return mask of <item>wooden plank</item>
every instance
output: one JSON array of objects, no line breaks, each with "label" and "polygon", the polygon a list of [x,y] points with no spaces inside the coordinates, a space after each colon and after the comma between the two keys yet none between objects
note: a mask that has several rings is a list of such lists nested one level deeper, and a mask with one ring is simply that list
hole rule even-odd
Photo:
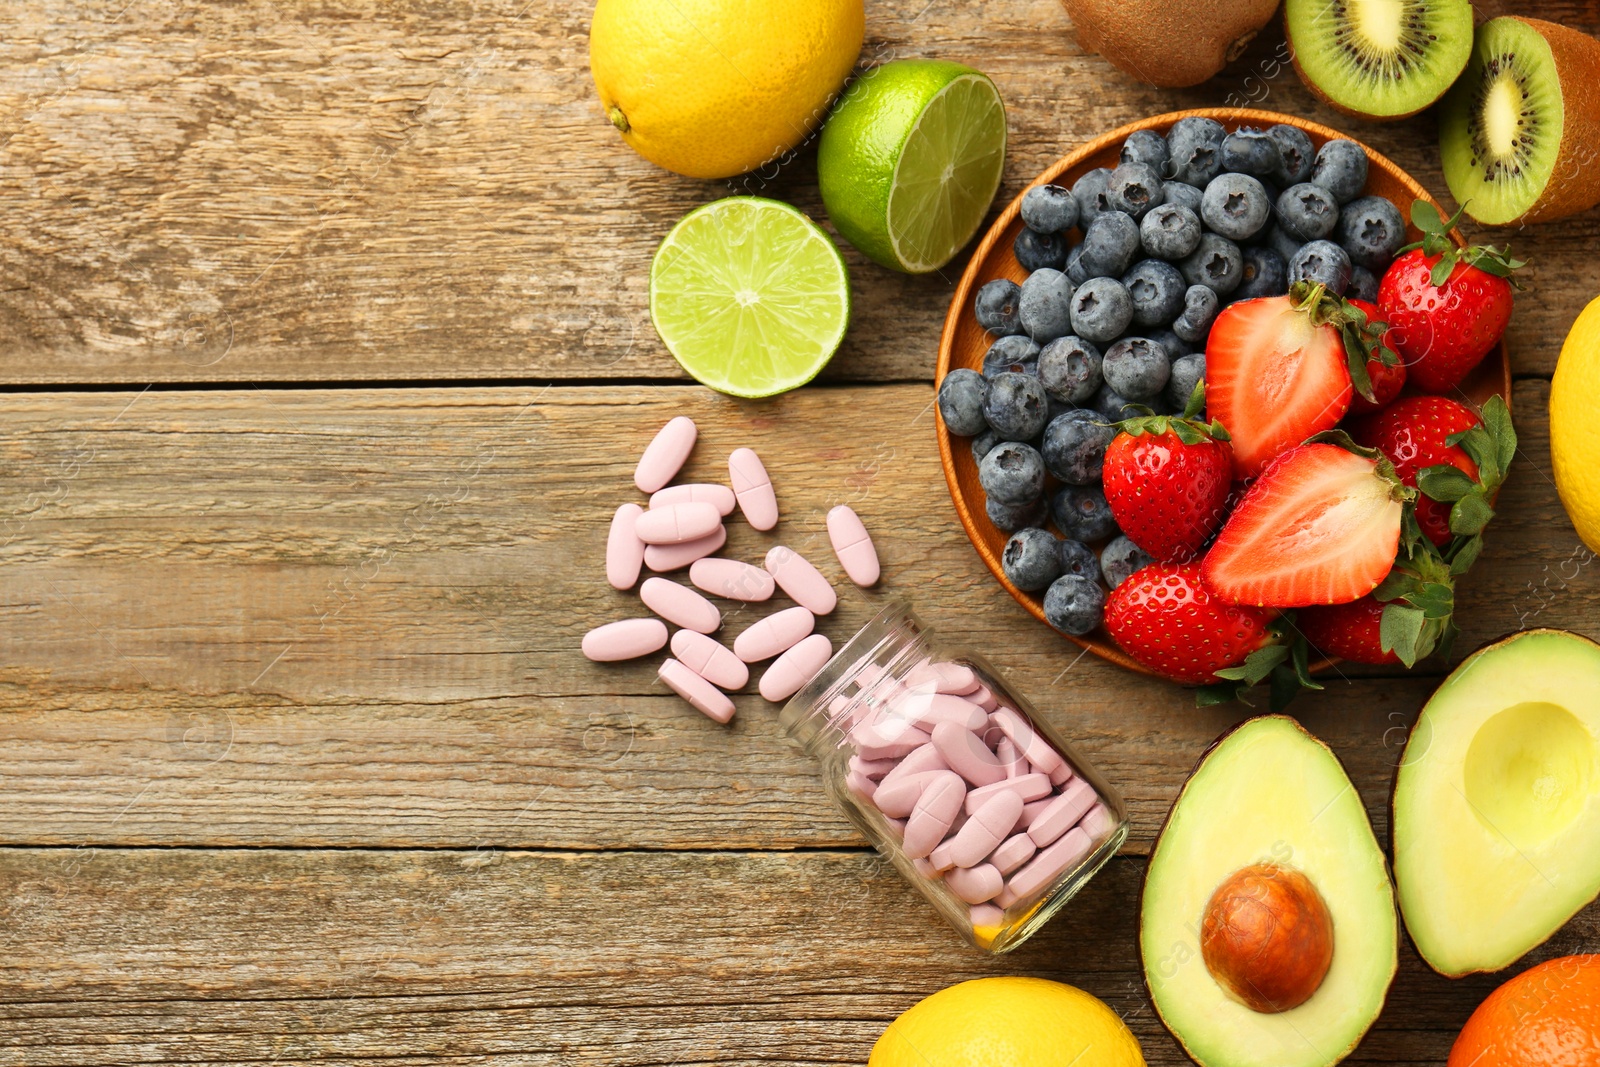
[{"label": "wooden plank", "polygon": [[[560,379],[683,377],[648,323],[645,294],[649,257],[669,226],[689,208],[732,191],[780,196],[821,218],[811,153],[778,171],[728,182],[692,182],[660,171],[630,152],[601,117],[586,69],[587,8],[500,0],[470,8],[419,0],[397,6],[346,0],[311,6],[252,1],[174,8],[94,0],[19,8],[0,44],[0,345],[6,381],[53,383],[501,377]],[[1431,117],[1386,125],[1358,125],[1315,102],[1283,61],[1281,31],[1271,26],[1242,60],[1203,87],[1165,92],[1139,85],[1078,47],[1060,4],[1046,0],[990,7],[910,0],[869,3],[865,63],[926,54],[961,59],[993,74],[1008,103],[1012,146],[1001,196],[1008,199],[1057,156],[1109,128],[1159,111],[1229,104],[1275,107],[1352,130],[1443,194]],[[937,338],[959,261],[939,275],[914,280],[877,268],[847,249],[854,278],[855,327],[828,375],[841,381],[930,378]],[[1534,264],[1509,337],[1519,372],[1549,374],[1565,329],[1592,294],[1590,263],[1600,218],[1596,212],[1512,235]],[[1559,3],[1555,15],[1589,30],[1600,25],[1592,5]]]},{"label": "wooden plank", "polygon": [[[1117,859],[1032,941],[1000,960],[981,956],[960,942],[885,862],[867,853],[516,853],[0,849],[0,884],[7,907],[0,981],[0,1059],[13,1064],[78,1066],[87,1063],[476,1063],[496,1054],[528,1065],[565,1064],[576,1058],[609,1065],[862,1063],[887,1021],[922,997],[954,982],[990,975],[1031,975],[1074,983],[1105,999],[1133,1028],[1152,1066],[1187,1063],[1153,1014],[1143,989],[1136,938],[1140,860]],[[1499,981],[1490,975],[1450,983],[1426,970],[1406,945],[1385,1016],[1348,1062],[1358,1064],[1438,1064],[1471,1010]],[[1591,907],[1528,961],[1592,947],[1600,933],[1600,914]]]},{"label": "wooden plank", "polygon": [[[957,523],[932,450],[927,386],[805,390],[771,403],[743,404],[691,388],[169,392],[11,396],[0,441],[0,482],[10,493],[0,514],[0,696],[8,734],[0,841],[27,844],[190,844],[708,848],[834,845],[860,840],[818,791],[807,759],[782,741],[773,707],[747,692],[733,728],[716,728],[662,690],[651,663],[597,667],[576,653],[585,629],[642,608],[604,585],[600,568],[605,525],[616,502],[633,498],[632,458],[660,422],[679,411],[698,418],[704,434],[686,477],[720,479],[727,451],[751,443],[766,457],[786,512],[779,534],[841,579],[821,531],[826,507],[851,501],[877,535],[887,578],[869,594],[850,593],[825,631],[844,639],[889,595],[907,597],[927,620],[986,654],[1128,794],[1136,822],[1131,849],[1142,852],[1197,754],[1244,709],[1195,710],[1186,692],[1085,657],[1026,615],[984,571]],[[1518,385],[1524,449],[1482,562],[1462,589],[1463,651],[1522,623],[1592,628],[1600,587],[1549,487],[1543,382]],[[1342,755],[1379,823],[1391,768],[1431,678],[1382,678],[1347,667],[1296,709]],[[756,561],[775,540],[735,522],[729,554]],[[729,619],[734,633],[765,608]]]}]

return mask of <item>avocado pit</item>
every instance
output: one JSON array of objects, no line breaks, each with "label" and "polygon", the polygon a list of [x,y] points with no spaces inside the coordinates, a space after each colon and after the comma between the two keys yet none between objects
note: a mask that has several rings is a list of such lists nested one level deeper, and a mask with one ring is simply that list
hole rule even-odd
[{"label": "avocado pit", "polygon": [[1235,872],[1215,890],[1204,912],[1201,933],[1202,956],[1210,974],[1235,1000],[1260,1013],[1285,1012],[1304,1003],[1318,990],[1332,963],[1333,927],[1327,904],[1304,873],[1289,867],[1269,863],[1249,866]]}]

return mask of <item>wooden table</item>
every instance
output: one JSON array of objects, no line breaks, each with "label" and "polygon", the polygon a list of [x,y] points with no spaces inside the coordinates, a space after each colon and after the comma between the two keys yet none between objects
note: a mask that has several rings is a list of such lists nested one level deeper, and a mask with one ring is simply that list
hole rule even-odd
[{"label": "wooden table", "polygon": [[[0,1064],[183,1063],[571,1064],[860,1063],[887,1020],[932,990],[976,975],[1034,973],[1084,985],[1125,1015],[1154,1064],[1182,1062],[1142,991],[1134,934],[1143,853],[1192,761],[1245,708],[1193,709],[1187,693],[1083,657],[1029,617],[988,577],[955,521],[934,451],[930,384],[937,335],[958,267],[918,280],[881,271],[847,248],[858,314],[823,382],[769,403],[736,402],[688,383],[649,327],[645,273],[656,242],[686,209],[738,190],[780,196],[822,218],[809,154],[776,175],[714,184],[668,176],[628,151],[600,115],[586,71],[587,4],[527,0],[130,5],[114,0],[10,5],[0,39],[0,322],[6,387],[0,435]],[[654,427],[683,412],[703,427],[690,475],[716,477],[727,450],[752,444],[766,457],[786,510],[784,538],[814,544],[827,506],[850,501],[879,537],[884,588],[849,599],[827,629],[845,636],[890,592],[986,651],[1129,796],[1136,826],[1127,850],[1029,946],[997,961],[967,949],[832,808],[767,703],[742,694],[735,724],[720,729],[662,689],[650,664],[598,668],[577,655],[586,628],[636,608],[600,577],[605,523]],[[869,2],[867,60],[935,54],[992,73],[1008,103],[1013,142],[1002,197],[1093,133],[1157,111],[1233,101],[1339,122],[1283,67],[1276,30],[1212,84],[1168,93],[1135,84],[1077,46],[1056,0]],[[1600,212],[1509,236],[1533,262],[1511,331],[1522,448],[1481,563],[1461,590],[1462,650],[1524,624],[1596,629],[1600,585],[1553,492],[1543,409],[1565,327],[1599,286]],[[1444,667],[1410,676],[1346,667],[1296,710],[1345,760],[1384,837],[1386,785],[1408,725]],[[1495,977],[1450,982],[1429,974],[1407,946],[1386,1013],[1354,1062],[1435,1064]],[[1442,195],[1431,117],[1357,131]],[[1531,959],[1600,945],[1600,916],[1591,908]],[[1544,14],[1600,30],[1594,5],[1570,2]],[[736,525],[729,551],[750,558],[770,542]]]}]

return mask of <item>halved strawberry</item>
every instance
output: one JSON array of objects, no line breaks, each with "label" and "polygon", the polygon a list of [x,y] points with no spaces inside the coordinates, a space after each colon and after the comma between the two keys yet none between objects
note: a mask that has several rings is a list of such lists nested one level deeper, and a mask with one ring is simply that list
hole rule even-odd
[{"label": "halved strawberry", "polygon": [[1370,449],[1357,450],[1341,432],[1321,439],[1292,449],[1277,458],[1249,488],[1202,563],[1202,576],[1208,590],[1233,603],[1282,608],[1350,602],[1371,592],[1391,570],[1399,544],[1404,502],[1415,494],[1399,482],[1389,461]]},{"label": "halved strawberry", "polygon": [[1156,564],[1141,568],[1112,591],[1106,603],[1105,626],[1119,646],[1141,664],[1169,679],[1196,684],[1219,683],[1217,671],[1243,663],[1249,655],[1273,639],[1267,628],[1275,613],[1223,602],[1208,592],[1200,580],[1200,564]]}]

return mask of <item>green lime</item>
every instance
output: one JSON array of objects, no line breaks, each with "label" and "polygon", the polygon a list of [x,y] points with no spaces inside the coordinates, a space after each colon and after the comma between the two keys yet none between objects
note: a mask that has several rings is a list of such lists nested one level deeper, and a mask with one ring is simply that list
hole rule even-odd
[{"label": "green lime", "polygon": [[852,244],[881,265],[910,273],[927,273],[946,265],[975,234],[997,191],[1003,169],[1007,137],[1004,105],[990,78],[962,64],[932,60],[902,60],[870,70],[847,89],[824,128],[818,149],[818,172],[822,195],[832,223]]},{"label": "green lime", "polygon": [[802,212],[784,203],[758,197],[733,197],[713,202],[689,213],[672,229],[655,253],[650,276],[650,312],[658,334],[684,369],[703,385],[746,399],[772,396],[810,382],[828,362],[845,336],[850,310],[849,276],[843,259],[831,238]]}]

